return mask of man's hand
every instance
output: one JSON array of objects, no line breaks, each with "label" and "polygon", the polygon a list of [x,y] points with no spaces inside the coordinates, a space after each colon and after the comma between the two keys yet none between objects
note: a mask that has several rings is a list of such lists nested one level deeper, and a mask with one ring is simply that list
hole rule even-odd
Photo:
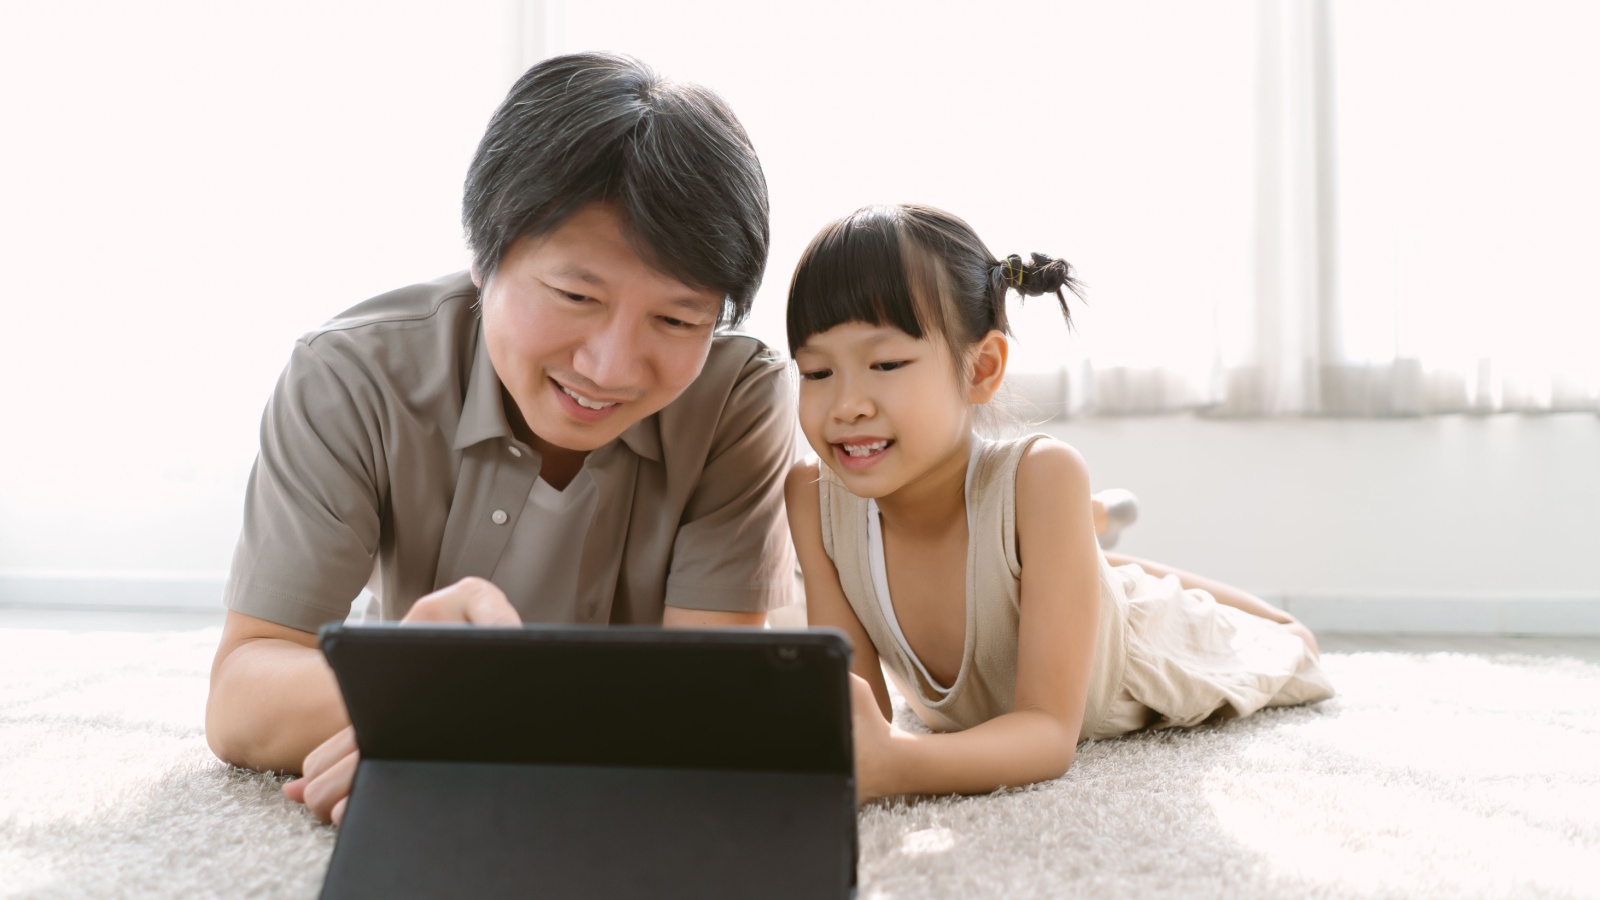
[{"label": "man's hand", "polygon": [[342,821],[359,756],[356,748],[353,726],[347,726],[310,753],[302,764],[303,777],[284,784],[283,791],[290,800],[303,803],[321,821],[338,824]]},{"label": "man's hand", "polygon": [[517,627],[522,623],[519,615],[501,590],[488,580],[477,577],[468,577],[417,600],[403,620],[401,624],[471,624],[475,625]]},{"label": "man's hand", "polygon": [[[320,820],[339,824],[342,820],[359,758],[352,726],[344,728],[308,754],[302,767],[303,777],[285,784],[283,790],[290,800],[303,803]],[[468,624],[486,626],[519,627],[522,623],[519,615],[501,590],[486,579],[469,577],[417,600],[400,624]]]}]

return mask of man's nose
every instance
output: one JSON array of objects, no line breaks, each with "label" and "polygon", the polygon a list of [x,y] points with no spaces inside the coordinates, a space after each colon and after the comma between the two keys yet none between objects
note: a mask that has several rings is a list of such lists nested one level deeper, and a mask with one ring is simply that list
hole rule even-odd
[{"label": "man's nose", "polygon": [[622,317],[610,317],[585,340],[574,355],[574,369],[604,391],[629,392],[641,388],[645,348],[637,329]]}]

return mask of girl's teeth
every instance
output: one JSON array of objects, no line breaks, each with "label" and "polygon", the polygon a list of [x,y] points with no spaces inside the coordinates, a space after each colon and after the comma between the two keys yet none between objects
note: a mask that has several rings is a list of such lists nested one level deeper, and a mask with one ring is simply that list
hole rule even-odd
[{"label": "girl's teeth", "polygon": [[582,407],[595,410],[604,409],[617,404],[614,403],[605,403],[589,400],[562,385],[562,390],[576,401]]},{"label": "girl's teeth", "polygon": [[887,448],[888,441],[878,441],[870,444],[862,445],[843,445],[847,454],[853,457],[864,457]]}]

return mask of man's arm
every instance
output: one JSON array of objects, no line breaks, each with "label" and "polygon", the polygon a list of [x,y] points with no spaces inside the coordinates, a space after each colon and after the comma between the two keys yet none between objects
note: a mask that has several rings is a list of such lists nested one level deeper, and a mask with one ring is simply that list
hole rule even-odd
[{"label": "man's arm", "polygon": [[228,612],[212,668],[206,718],[208,743],[215,754],[228,763],[258,770],[298,772],[307,753],[348,723],[335,679],[316,646],[315,632],[322,623],[344,619],[351,599],[370,576],[380,533],[380,451],[372,404],[353,399],[371,390],[354,391],[338,373],[349,365],[337,356],[325,360],[307,339],[297,342],[263,415],[260,451],[247,486],[243,524],[223,600]]},{"label": "man's arm", "polygon": [[[732,346],[715,348],[706,368],[718,367],[713,383],[721,383],[731,362],[738,361],[741,366],[724,398],[709,395],[696,398],[700,409],[712,408],[718,411],[714,424],[702,412],[692,419],[695,429],[713,425],[704,463],[679,522],[664,599],[663,624],[688,625],[685,614],[712,614],[712,618],[696,620],[709,626],[757,624],[769,609],[787,604],[794,589],[794,562],[784,514],[783,484],[795,451],[795,415],[793,390],[784,363],[771,357],[764,347],[751,339],[740,339]],[[692,427],[679,420],[677,428]]]},{"label": "man's arm", "polygon": [[306,754],[349,723],[335,677],[317,646],[313,634],[229,610],[212,668],[206,714],[206,738],[213,752],[226,763],[250,769],[299,773]]}]

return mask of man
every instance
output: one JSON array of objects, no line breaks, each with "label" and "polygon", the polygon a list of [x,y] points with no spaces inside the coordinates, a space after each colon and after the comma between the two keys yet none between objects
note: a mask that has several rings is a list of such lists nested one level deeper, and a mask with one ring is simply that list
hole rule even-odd
[{"label": "man", "polygon": [[319,626],[343,619],[363,584],[373,585],[387,620],[513,625],[526,621],[714,626],[759,625],[767,608],[786,602],[793,571],[782,509],[782,481],[794,447],[792,400],[781,362],[755,339],[716,332],[746,316],[764,268],[769,238],[765,181],[745,133],[723,101],[701,87],[664,82],[634,59],[582,53],[544,61],[524,74],[492,119],[467,174],[463,216],[473,260],[470,272],[398,290],[357,306],[298,341],[264,415],[261,450],[248,487],[244,524],[225,595],[227,617],[211,676],[206,736],[219,758],[242,767],[306,773],[285,791],[325,819],[340,820],[357,756],[339,690],[314,641]]}]

